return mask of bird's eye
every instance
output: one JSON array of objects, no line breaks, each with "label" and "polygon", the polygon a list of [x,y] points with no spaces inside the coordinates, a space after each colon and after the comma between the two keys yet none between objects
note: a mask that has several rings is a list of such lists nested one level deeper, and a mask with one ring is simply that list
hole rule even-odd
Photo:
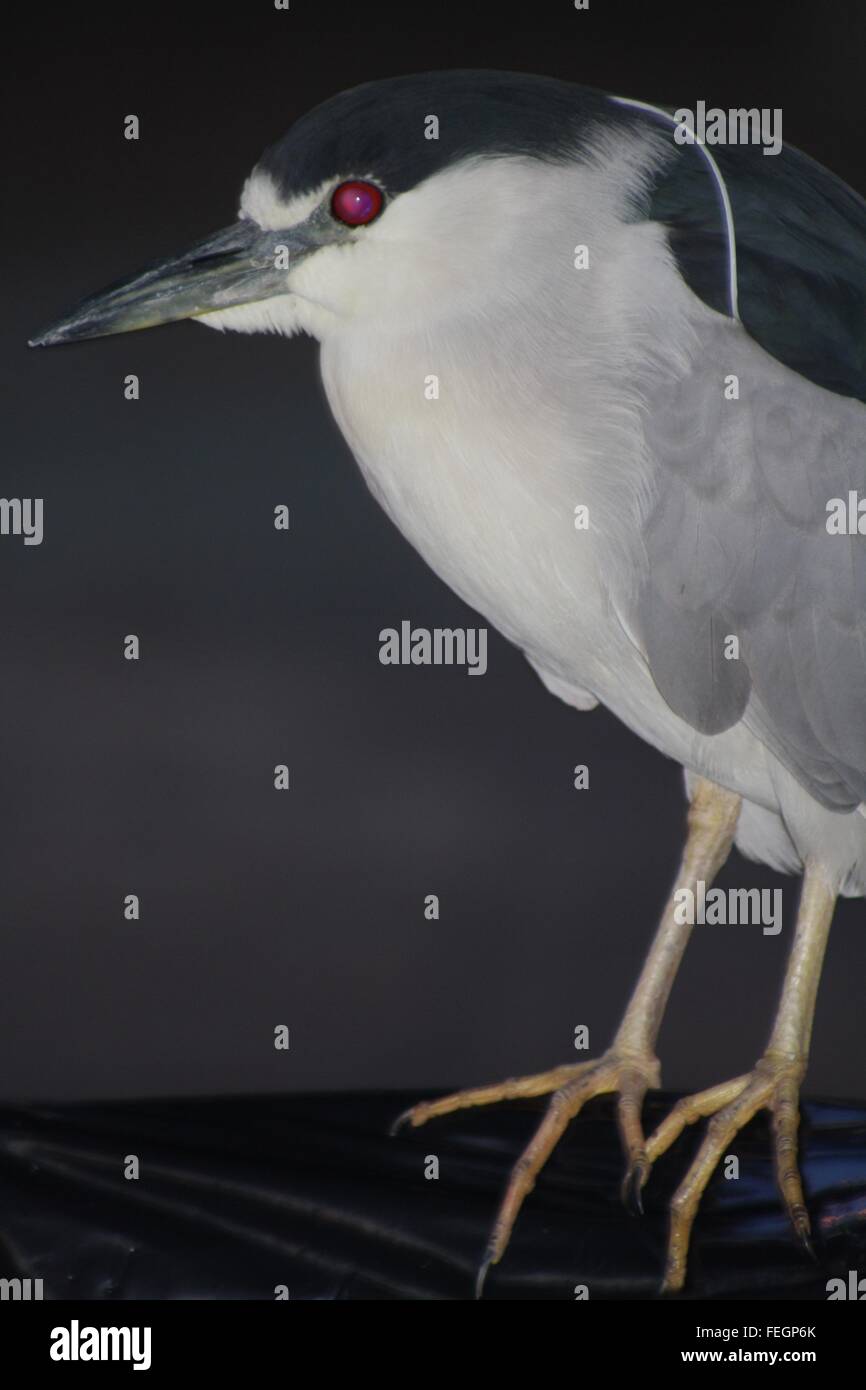
[{"label": "bird's eye", "polygon": [[350,226],[367,224],[375,219],[380,212],[384,201],[382,191],[374,184],[359,179],[341,183],[334,191],[331,201],[331,210],[334,217]]}]

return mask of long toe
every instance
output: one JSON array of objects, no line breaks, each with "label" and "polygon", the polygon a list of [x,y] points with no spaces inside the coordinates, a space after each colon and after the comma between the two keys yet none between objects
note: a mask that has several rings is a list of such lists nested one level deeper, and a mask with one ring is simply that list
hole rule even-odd
[{"label": "long toe", "polygon": [[685,1282],[691,1234],[700,1203],[711,1177],[738,1132],[762,1109],[769,1109],[773,1115],[776,1170],[778,1184],[796,1232],[808,1242],[809,1225],[796,1158],[796,1137],[802,1067],[788,1059],[765,1055],[752,1072],[680,1100],[646,1143],[651,1161],[660,1156],[689,1124],[710,1116],[705,1135],[695,1158],[671,1200],[668,1247],[662,1293],[680,1292]]}]

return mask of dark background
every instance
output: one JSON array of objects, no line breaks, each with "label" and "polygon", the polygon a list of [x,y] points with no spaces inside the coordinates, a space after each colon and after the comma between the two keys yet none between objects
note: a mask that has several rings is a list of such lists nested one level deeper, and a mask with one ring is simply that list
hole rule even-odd
[{"label": "dark background", "polygon": [[[0,539],[0,798],[1,816],[0,1097],[13,1100],[368,1087],[448,1087],[542,1068],[573,1057],[573,1026],[586,1022],[598,1052],[616,1025],[677,863],[684,821],[680,771],[599,711],[581,716],[547,694],[518,653],[491,631],[488,676],[471,680],[461,669],[380,667],[377,632],[406,618],[429,627],[479,622],[423,565],[370,498],[323,402],[313,341],[215,334],[189,324],[52,351],[28,351],[25,339],[85,294],[233,219],[241,182],[263,148],[313,104],[361,80],[431,68],[478,66],[544,72],[657,103],[782,106],[785,136],[866,193],[861,106],[866,18],[854,5],[754,7],[615,4],[474,5],[468,30],[463,7],[303,4],[279,14],[265,2],[219,12],[193,5],[168,20],[157,6],[135,5],[67,41],[44,9],[41,30],[5,51],[3,132],[2,495],[45,498],[44,545]],[[733,857],[724,882],[786,888],[786,929],[775,939],[751,927],[697,928],[669,1007],[660,1045],[666,1086],[698,1088],[749,1068],[765,1042],[787,949],[797,885]],[[866,946],[861,902],[839,908],[818,1003],[809,1092],[866,1096],[862,1017]],[[284,501],[293,513],[289,535],[273,531],[272,507]],[[571,790],[575,763],[591,766],[591,791]],[[292,791],[273,791],[273,766],[290,764]],[[123,635],[141,636],[142,660],[123,660]],[[124,921],[123,896],[141,895],[142,920]],[[140,375],[142,400],[124,402],[123,377]],[[275,1024],[291,1026],[290,1053],[272,1048]],[[424,920],[425,894],[441,895],[441,920]],[[141,140],[123,140],[123,117],[140,115]]]}]

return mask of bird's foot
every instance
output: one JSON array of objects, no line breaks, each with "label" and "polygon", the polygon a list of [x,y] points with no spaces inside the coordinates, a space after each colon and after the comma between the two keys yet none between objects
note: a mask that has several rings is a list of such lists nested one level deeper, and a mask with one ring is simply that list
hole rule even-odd
[{"label": "bird's foot", "polygon": [[500,1260],[508,1244],[515,1220],[539,1173],[571,1120],[575,1118],[586,1102],[601,1094],[618,1093],[618,1121],[627,1160],[623,1197],[640,1211],[641,1190],[650,1169],[641,1123],[641,1108],[646,1091],[660,1086],[659,1061],[650,1053],[612,1048],[596,1060],[554,1068],[549,1071],[488,1086],[463,1090],[434,1101],[419,1103],[397,1118],[392,1133],[406,1124],[416,1128],[430,1119],[464,1109],[503,1101],[550,1094],[546,1113],[526,1149],[513,1167],[481,1268],[476,1289],[479,1296],[489,1267]]},{"label": "bird's foot", "polygon": [[684,1285],[690,1235],[698,1207],[709,1179],[737,1133],[764,1107],[772,1113],[776,1178],[794,1230],[810,1254],[810,1223],[797,1162],[797,1132],[799,1121],[799,1089],[805,1069],[802,1059],[768,1051],[758,1062],[752,1072],[679,1100],[647,1141],[648,1168],[665,1152],[690,1123],[712,1116],[697,1155],[671,1201],[670,1228],[663,1293],[678,1292]]}]

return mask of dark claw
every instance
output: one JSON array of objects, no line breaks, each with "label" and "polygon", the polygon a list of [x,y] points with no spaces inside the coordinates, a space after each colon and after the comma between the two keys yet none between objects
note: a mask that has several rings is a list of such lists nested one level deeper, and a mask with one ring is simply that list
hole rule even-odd
[{"label": "dark claw", "polygon": [[475,1284],[475,1296],[476,1300],[481,1299],[488,1272],[493,1261],[492,1254],[488,1253],[479,1268]]},{"label": "dark claw", "polygon": [[642,1196],[642,1190],[646,1177],[647,1170],[646,1165],[643,1161],[639,1160],[630,1167],[625,1176],[622,1187],[622,1201],[631,1214],[637,1216],[643,1216],[644,1210]]},{"label": "dark claw", "polygon": [[811,1235],[808,1228],[804,1227],[797,1232],[801,1243],[806,1253],[814,1262],[818,1262],[817,1256],[811,1239]]},{"label": "dark claw", "polygon": [[388,1132],[391,1137],[395,1136],[407,1123],[412,1113],[412,1107],[398,1115],[391,1125]]}]

